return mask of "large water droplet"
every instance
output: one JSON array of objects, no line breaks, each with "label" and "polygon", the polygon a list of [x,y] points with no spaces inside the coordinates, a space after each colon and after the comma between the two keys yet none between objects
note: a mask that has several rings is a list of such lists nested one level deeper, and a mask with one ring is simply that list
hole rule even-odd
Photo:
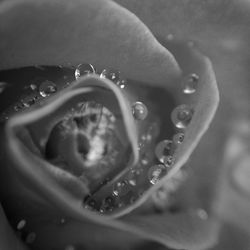
[{"label": "large water droplet", "polygon": [[23,219],[19,221],[17,225],[17,230],[21,230],[25,227],[26,223],[26,220]]},{"label": "large water droplet", "polygon": [[130,190],[130,186],[126,180],[122,181],[120,181],[115,184],[113,188],[113,194],[116,196],[123,196],[127,194]]},{"label": "large water droplet", "polygon": [[173,159],[172,154],[172,141],[170,140],[164,140],[160,142],[159,142],[156,147],[155,150],[155,154],[157,158],[159,161],[167,166],[173,165],[172,164]]},{"label": "large water droplet", "polygon": [[94,74],[95,72],[95,67],[94,69],[93,65],[89,64],[79,64],[76,69],[75,72],[75,79],[77,79],[82,76],[89,74]]},{"label": "large water droplet", "polygon": [[159,165],[155,165],[151,167],[148,171],[148,178],[150,182],[150,183],[154,185],[155,184],[163,177],[167,174],[167,168],[162,164],[157,164]]},{"label": "large water droplet", "polygon": [[5,82],[0,82],[0,93],[2,93],[6,88],[8,84]]},{"label": "large water droplet", "polygon": [[198,85],[199,77],[198,75],[193,73],[194,74],[191,74],[184,79],[183,84],[183,93],[188,94],[192,94],[197,91],[196,90]]},{"label": "large water droplet", "polygon": [[49,96],[57,91],[57,87],[56,84],[51,81],[47,80],[43,82],[39,85],[39,92],[42,97],[46,97]]},{"label": "large water droplet", "polygon": [[135,102],[132,106],[132,111],[133,115],[136,120],[143,120],[147,117],[148,113],[148,110],[144,103],[137,101],[139,102]]},{"label": "large water droplet", "polygon": [[176,127],[180,129],[184,129],[187,127],[191,120],[193,115],[193,109],[189,106],[184,104],[177,107],[172,111],[171,115],[171,119],[173,123]]}]

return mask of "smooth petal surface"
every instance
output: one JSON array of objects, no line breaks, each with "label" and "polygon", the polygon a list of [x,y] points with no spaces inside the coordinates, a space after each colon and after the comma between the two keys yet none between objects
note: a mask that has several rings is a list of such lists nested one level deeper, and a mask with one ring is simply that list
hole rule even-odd
[{"label": "smooth petal surface", "polygon": [[248,120],[237,121],[232,128],[232,135],[228,140],[224,155],[224,164],[222,169],[222,173],[218,187],[218,194],[214,204],[215,213],[226,222],[236,224],[240,228],[245,230],[250,234],[250,227],[249,225],[250,217],[250,157],[249,153],[250,149],[250,129]]},{"label": "smooth petal surface", "polygon": [[89,0],[62,1],[58,0],[50,1],[51,0],[41,1],[24,0],[20,1],[11,0],[2,2],[0,6],[0,53],[1,57],[0,68],[3,69],[34,65],[70,65],[76,65],[83,62],[87,62],[97,66],[104,66],[118,69],[122,71],[130,78],[141,80],[145,82],[166,83],[177,76],[179,72],[178,66],[172,55],[158,43],[146,26],[134,15],[111,1]]}]

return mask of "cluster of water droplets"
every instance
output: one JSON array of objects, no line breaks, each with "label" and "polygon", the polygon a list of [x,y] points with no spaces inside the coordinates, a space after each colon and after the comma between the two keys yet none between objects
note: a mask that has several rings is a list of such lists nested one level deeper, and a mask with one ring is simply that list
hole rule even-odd
[{"label": "cluster of water droplets", "polygon": [[29,245],[33,243],[36,239],[36,233],[32,231],[30,231],[27,224],[28,224],[26,220],[24,219],[22,219],[17,222],[16,227],[15,229],[17,234],[25,243]]},{"label": "cluster of water droplets", "polygon": [[[171,114],[171,119],[177,131],[171,139],[164,138],[156,143],[156,139],[160,133],[158,123],[151,124],[145,132],[139,136],[138,147],[140,158],[137,165],[130,169],[119,179],[112,183],[109,179],[106,183],[111,183],[109,188],[104,197],[96,199],[95,195],[84,197],[83,206],[88,209],[102,213],[108,213],[114,211],[114,209],[123,207],[136,201],[150,186],[154,185],[168,174],[169,170],[174,166],[175,160],[175,152],[179,145],[183,142],[185,135],[185,131],[192,119],[195,110],[189,105],[185,104],[181,104],[174,109]],[[27,109],[41,99],[51,96],[61,89],[68,86],[68,84],[62,87],[50,80],[44,80],[39,82],[28,84],[30,85],[24,87],[33,93],[24,97],[18,102],[13,107],[15,111],[19,111],[23,109]],[[111,69],[106,69],[98,70],[91,64],[84,63],[78,65],[73,71],[76,80],[85,75],[94,74],[98,74],[101,78],[105,78],[110,80],[117,86],[123,90],[128,84],[127,80],[123,77],[120,71]],[[140,100],[131,103],[131,112],[138,127],[146,122],[150,111],[145,103]],[[183,79],[182,86],[182,90],[185,95],[190,95],[195,93],[198,85],[199,78],[197,74],[192,73]],[[155,148],[152,153],[153,146]],[[148,154],[151,150],[152,154]]]}]

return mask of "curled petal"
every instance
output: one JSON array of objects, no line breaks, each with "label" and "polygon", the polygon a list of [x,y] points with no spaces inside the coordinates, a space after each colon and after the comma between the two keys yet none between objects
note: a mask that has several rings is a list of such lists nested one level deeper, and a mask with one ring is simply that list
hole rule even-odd
[{"label": "curled petal", "polygon": [[110,1],[90,0],[78,0],[71,2],[64,0],[45,1],[19,0],[5,1],[0,3],[0,34],[1,38],[0,45],[1,58],[0,67],[2,69],[34,65],[75,65],[82,63],[83,60],[99,67],[105,66],[122,70],[129,78],[140,80],[147,82],[162,83],[169,79],[175,78],[179,73],[178,65],[172,55],[162,46],[157,41],[145,25],[134,15],[125,9]]}]

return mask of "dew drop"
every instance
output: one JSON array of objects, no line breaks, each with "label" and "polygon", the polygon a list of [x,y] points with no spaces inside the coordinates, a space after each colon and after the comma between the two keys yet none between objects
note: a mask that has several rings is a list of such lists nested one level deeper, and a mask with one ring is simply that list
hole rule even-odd
[{"label": "dew drop", "polygon": [[150,168],[149,167],[148,174],[148,178],[150,182],[150,183],[154,185],[155,184],[163,177],[167,174],[167,168],[162,164],[157,164],[159,165],[155,165]]},{"label": "dew drop", "polygon": [[56,84],[51,81],[47,80],[43,82],[39,85],[39,92],[42,97],[46,97],[49,96],[57,91],[57,87]]},{"label": "dew drop", "polygon": [[113,194],[116,196],[123,196],[127,194],[130,190],[130,186],[126,180],[122,181],[120,181],[115,184],[113,188]]},{"label": "dew drop", "polygon": [[183,83],[183,93],[187,94],[191,94],[195,93],[198,85],[199,77],[198,75],[193,73],[193,74],[188,75],[184,80]]},{"label": "dew drop", "polygon": [[160,142],[156,145],[155,152],[155,154],[158,160],[162,163],[168,166],[172,165],[173,159],[172,155],[171,157],[172,151],[172,141],[170,140],[164,140]]},{"label": "dew drop", "polygon": [[18,111],[24,108],[24,107],[23,103],[18,103],[14,106],[14,110],[17,111]]},{"label": "dew drop", "polygon": [[37,86],[34,84],[30,84],[29,86],[32,91],[33,89],[33,91],[37,89]]},{"label": "dew drop", "polygon": [[191,120],[193,115],[193,111],[190,106],[183,104],[178,106],[172,111],[171,115],[171,119],[173,123],[176,127],[180,129],[184,129],[187,127]]},{"label": "dew drop", "polygon": [[120,81],[120,71],[111,69],[105,69],[101,72],[100,77],[102,78],[106,78],[114,82],[115,83]]},{"label": "dew drop", "polygon": [[32,232],[28,234],[25,240],[25,241],[27,244],[31,244],[35,241],[36,237],[36,234],[33,232]]},{"label": "dew drop", "polygon": [[135,169],[131,170],[128,174],[128,178],[127,176],[128,183],[132,186],[136,186],[139,178],[141,174],[142,171],[139,169]]},{"label": "dew drop", "polygon": [[5,82],[0,82],[0,93],[2,93],[6,88],[8,84]]},{"label": "dew drop", "polygon": [[23,106],[27,108],[34,104],[35,102],[34,98],[30,97],[27,97],[23,98],[21,102],[22,102]]},{"label": "dew drop", "polygon": [[88,198],[84,203],[84,207],[90,210],[97,210],[97,203],[94,199],[90,198]]},{"label": "dew drop", "polygon": [[109,196],[107,197],[103,200],[100,208],[100,212],[111,212],[113,209],[115,204],[115,200],[114,197]]},{"label": "dew drop", "polygon": [[17,225],[17,230],[21,230],[25,227],[26,223],[26,220],[23,219],[19,221]]},{"label": "dew drop", "polygon": [[184,133],[178,133],[174,135],[173,138],[173,142],[175,145],[179,145],[182,144],[182,143],[184,139]]},{"label": "dew drop", "polygon": [[198,217],[203,220],[207,220],[208,219],[208,215],[206,211],[203,209],[198,209],[197,212]]},{"label": "dew drop", "polygon": [[89,64],[79,64],[76,69],[75,72],[75,79],[77,80],[79,77],[90,74],[94,74],[95,73],[95,69],[93,65]]},{"label": "dew drop", "polygon": [[148,113],[148,110],[144,103],[137,101],[139,102],[135,102],[132,106],[132,113],[135,119],[138,120],[143,120],[147,117]]}]

